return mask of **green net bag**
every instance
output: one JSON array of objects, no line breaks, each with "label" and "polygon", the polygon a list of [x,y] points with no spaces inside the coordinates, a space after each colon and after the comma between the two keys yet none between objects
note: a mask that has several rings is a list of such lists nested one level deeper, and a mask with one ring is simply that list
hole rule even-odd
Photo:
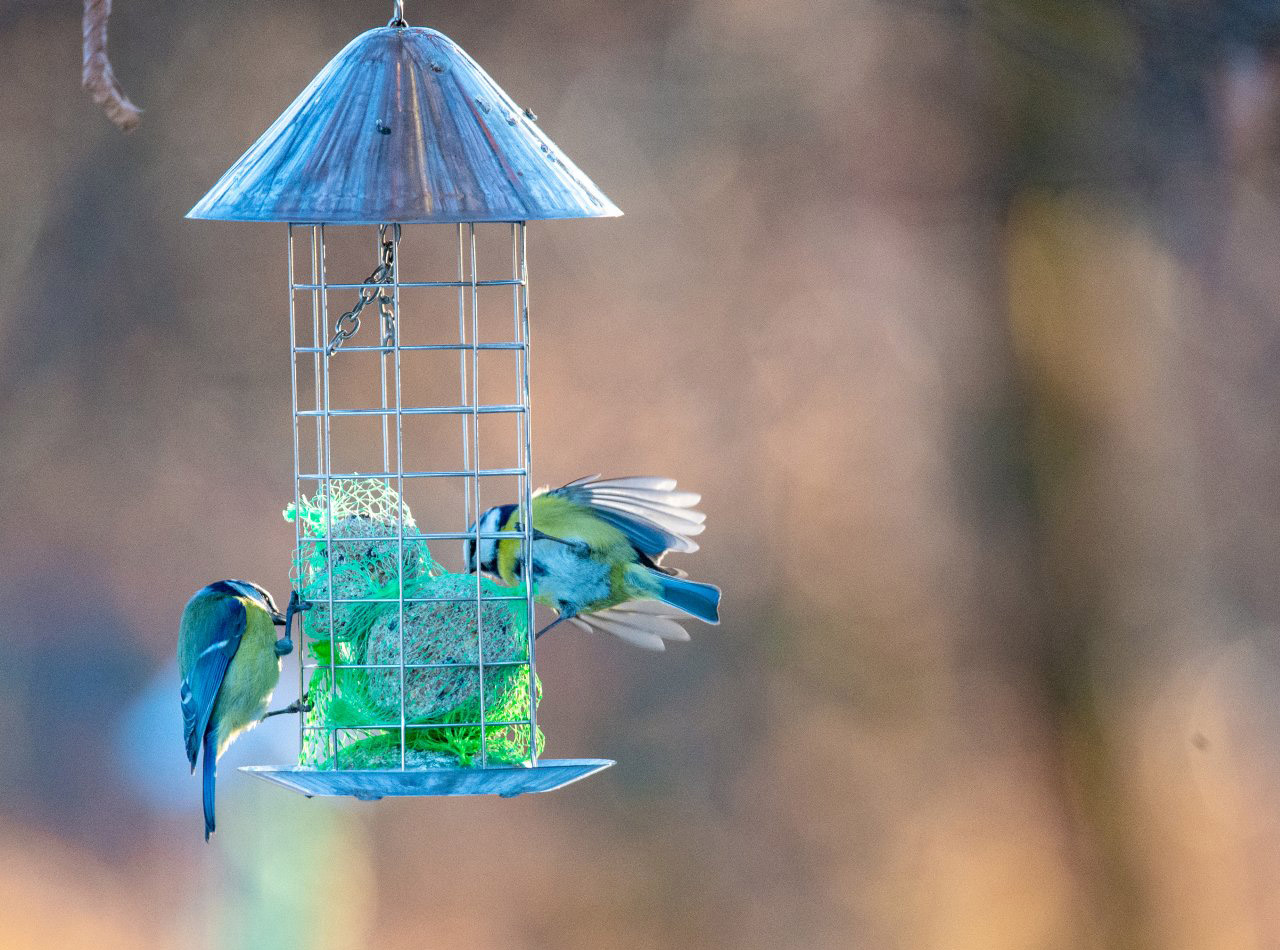
[{"label": "green net bag", "polygon": [[[300,765],[324,769],[384,769],[401,767],[401,715],[405,725],[404,764],[406,768],[467,767],[479,762],[482,747],[490,763],[513,764],[530,760],[530,692],[541,688],[530,676],[528,661],[528,619],[523,587],[504,587],[487,578],[446,572],[432,557],[425,541],[400,538],[401,517],[407,534],[418,534],[416,523],[394,489],[385,480],[334,480],[329,488],[286,508],[285,517],[300,524],[300,541],[294,581],[312,608],[303,614],[308,657],[317,664],[306,686],[311,708],[305,715]],[[397,563],[403,563],[404,605],[402,638]],[[544,740],[540,732],[535,737],[539,754]]]}]

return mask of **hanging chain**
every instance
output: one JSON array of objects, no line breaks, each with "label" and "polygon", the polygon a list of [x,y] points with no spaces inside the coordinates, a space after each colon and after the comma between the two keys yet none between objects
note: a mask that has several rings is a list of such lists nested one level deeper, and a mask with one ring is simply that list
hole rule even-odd
[{"label": "hanging chain", "polygon": [[[383,326],[383,334],[382,343],[384,350],[389,351],[396,345],[396,320],[397,312],[391,295],[384,288],[379,295],[379,308]],[[386,270],[384,285],[394,283],[397,250],[401,235],[401,225],[397,223],[392,226],[393,241],[386,241],[386,225],[380,226],[379,235],[383,242],[382,246],[383,266]]]},{"label": "hanging chain", "polygon": [[380,315],[382,319],[383,328],[382,345],[386,351],[395,347],[396,331],[396,317],[392,297],[384,290],[379,293],[378,299]]},{"label": "hanging chain", "polygon": [[[381,262],[363,283],[370,286],[362,287],[355,305],[335,321],[334,335],[326,346],[326,355],[331,358],[344,343],[359,331],[361,324],[360,313],[377,298],[383,325],[382,347],[391,348],[395,343],[395,313],[392,299],[386,288],[394,281],[395,251],[394,242],[386,238],[387,226],[383,225],[378,228],[381,245]],[[396,225],[396,237],[400,228]]]}]

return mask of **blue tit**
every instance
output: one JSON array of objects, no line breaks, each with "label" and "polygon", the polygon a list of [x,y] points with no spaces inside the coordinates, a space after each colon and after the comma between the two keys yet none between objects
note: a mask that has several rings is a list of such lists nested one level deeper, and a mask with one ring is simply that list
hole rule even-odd
[{"label": "blue tit", "polygon": [[[531,567],[535,601],[555,609],[560,617],[537,635],[566,620],[584,629],[605,631],[637,646],[662,651],[666,641],[690,639],[678,620],[691,616],[710,624],[719,624],[720,590],[713,585],[688,581],[682,572],[661,566],[662,557],[670,551],[686,553],[699,549],[692,538],[704,531],[705,514],[691,509],[701,499],[698,494],[676,491],[675,480],[644,476],[603,480],[591,475],[554,490],[538,489],[531,501],[533,545]],[[512,585],[523,579],[522,540],[480,537],[478,555],[471,540],[465,542],[468,571],[480,569]],[[505,505],[488,509],[471,530],[483,534],[520,531],[518,505]]]},{"label": "blue tit", "polygon": [[222,580],[206,586],[194,595],[184,609],[180,624],[178,656],[181,679],[180,695],[188,760],[194,773],[197,759],[203,748],[203,800],[206,842],[215,828],[215,793],[216,761],[236,737],[262,720],[280,675],[281,657],[293,648],[287,637],[277,643],[275,625],[288,625],[288,619],[277,608],[269,592],[256,584],[240,580]]}]

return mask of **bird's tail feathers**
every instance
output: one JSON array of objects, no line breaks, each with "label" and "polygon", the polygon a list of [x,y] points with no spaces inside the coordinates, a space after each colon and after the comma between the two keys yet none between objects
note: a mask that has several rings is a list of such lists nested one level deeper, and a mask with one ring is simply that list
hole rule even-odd
[{"label": "bird's tail feathers", "polygon": [[656,596],[661,601],[709,624],[716,624],[720,623],[718,610],[721,594],[720,588],[710,584],[695,582],[683,577],[666,574],[659,570],[647,569],[651,578],[657,581],[659,591]]},{"label": "bird's tail feathers", "polygon": [[215,792],[217,752],[214,729],[210,728],[206,731],[203,747],[203,808],[205,827],[205,840],[208,841],[215,829]]}]

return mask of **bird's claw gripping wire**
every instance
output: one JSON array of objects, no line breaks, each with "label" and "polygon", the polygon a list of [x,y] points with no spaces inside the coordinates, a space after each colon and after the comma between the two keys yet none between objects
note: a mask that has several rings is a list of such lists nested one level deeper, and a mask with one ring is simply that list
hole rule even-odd
[{"label": "bird's claw gripping wire", "polygon": [[288,655],[293,651],[292,632],[292,622],[296,613],[310,609],[313,605],[309,602],[302,599],[296,590],[291,592],[291,596],[285,614],[283,635],[274,645],[275,653],[281,657]]},{"label": "bird's claw gripping wire", "polygon": [[304,695],[301,699],[297,700],[285,707],[277,710],[273,710],[266,713],[261,717],[261,721],[276,715],[298,713],[311,711],[313,705],[309,699],[309,693]]},{"label": "bird's claw gripping wire", "polygon": [[545,626],[535,634],[535,640],[539,638],[564,621],[570,619],[573,615],[569,613],[562,613],[558,618]]}]

